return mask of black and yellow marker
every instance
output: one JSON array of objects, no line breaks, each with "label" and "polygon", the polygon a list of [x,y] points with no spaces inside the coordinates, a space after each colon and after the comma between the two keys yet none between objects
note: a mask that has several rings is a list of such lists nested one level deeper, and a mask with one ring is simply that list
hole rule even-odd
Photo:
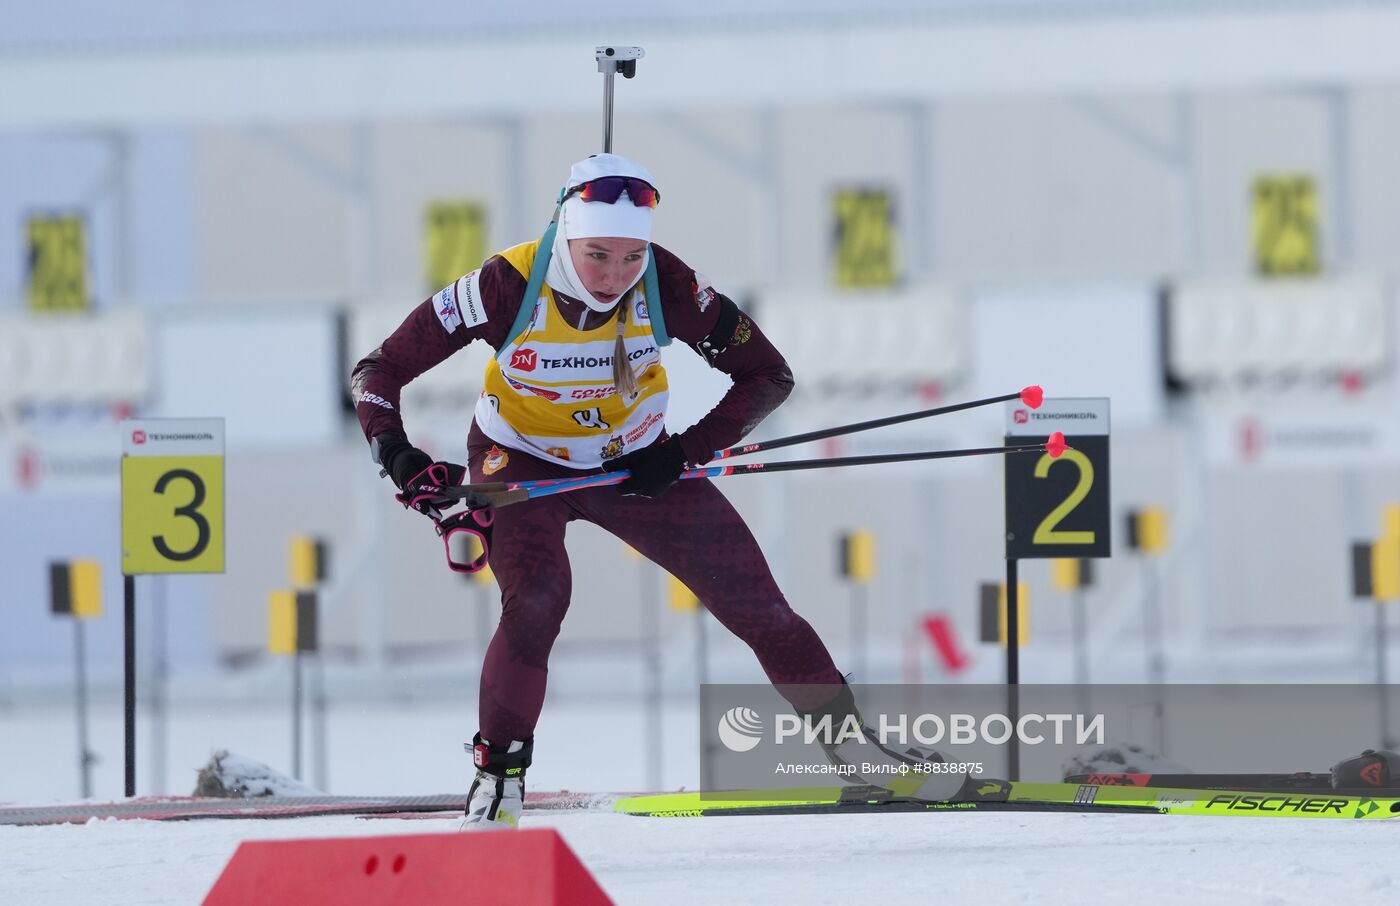
[{"label": "black and yellow marker", "polygon": [[849,607],[850,669],[856,677],[866,680],[869,612],[869,586],[876,574],[876,542],[874,533],[868,530],[855,530],[840,535],[838,551],[838,572],[848,582],[850,590]]},{"label": "black and yellow marker", "polygon": [[847,580],[858,583],[868,583],[874,578],[876,570],[876,549],[874,533],[866,529],[843,534],[840,539],[839,555],[840,575]]},{"label": "black and yellow marker", "polygon": [[289,547],[289,570],[291,582],[296,589],[307,589],[319,586],[329,578],[329,551],[327,542],[323,539],[309,536],[297,536],[292,538]]},{"label": "black and yellow marker", "polygon": [[1357,542],[1352,545],[1352,592],[1354,597],[1382,602],[1400,600],[1400,539],[1383,538],[1375,542]]},{"label": "black and yellow marker", "polygon": [[[1007,585],[1003,583],[982,583],[979,588],[980,638],[983,643],[997,643],[1005,647],[1008,639],[1007,618]],[[1024,583],[1018,583],[1017,598],[1017,633],[1018,645],[1026,646],[1030,639],[1030,622],[1029,618],[1030,600],[1029,587]]]},{"label": "black and yellow marker", "polygon": [[76,560],[50,563],[50,590],[51,612],[56,615],[67,616],[84,620],[102,616],[101,577],[100,563],[95,560]]},{"label": "black and yellow marker", "polygon": [[268,648],[270,653],[277,655],[286,655],[317,651],[319,647],[318,607],[317,594],[314,590],[279,590],[270,592],[268,602]]},{"label": "black and yellow marker", "polygon": [[[316,590],[280,590],[269,593],[268,603],[268,648],[273,655],[292,655],[292,694],[291,699],[292,721],[292,774],[299,780],[302,776],[302,723],[303,705],[302,654],[318,652],[319,646],[318,603]],[[318,710],[324,710],[324,704],[318,700]]]},{"label": "black and yellow marker", "polygon": [[80,786],[83,798],[92,797],[92,767],[97,758],[89,746],[86,653],[84,625],[86,621],[102,616],[101,579],[100,563],[94,559],[50,562],[50,608],[53,615],[71,618],[74,632],[75,697],[79,744]]},{"label": "black and yellow marker", "polygon": [[1159,555],[1165,552],[1169,545],[1169,525],[1165,508],[1150,506],[1128,511],[1126,518],[1128,547],[1132,550],[1144,554]]},{"label": "black and yellow marker", "polygon": [[1051,560],[1051,575],[1053,587],[1061,591],[1071,591],[1087,589],[1093,586],[1095,579],[1094,560],[1085,558],[1063,558]]}]

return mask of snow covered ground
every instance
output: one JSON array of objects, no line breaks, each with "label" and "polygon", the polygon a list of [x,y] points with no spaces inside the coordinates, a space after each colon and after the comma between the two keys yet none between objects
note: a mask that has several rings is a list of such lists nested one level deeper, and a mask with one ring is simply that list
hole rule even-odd
[{"label": "snow covered ground", "polygon": [[[605,889],[619,904],[801,903],[1060,904],[1115,902],[1135,904],[1303,904],[1400,901],[1400,822],[1320,822],[1312,820],[1044,814],[916,814],[678,819],[645,819],[601,812],[527,818],[528,826],[556,828]],[[319,818],[294,820],[173,822],[105,821],[85,825],[29,828],[0,827],[0,903],[69,906],[109,903],[184,906],[201,901],[241,840],[456,832],[457,820]]]}]

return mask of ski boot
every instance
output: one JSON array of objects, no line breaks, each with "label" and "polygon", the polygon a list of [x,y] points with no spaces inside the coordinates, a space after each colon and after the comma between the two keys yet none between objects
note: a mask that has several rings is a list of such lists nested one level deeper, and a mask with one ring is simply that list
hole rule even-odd
[{"label": "ski boot", "polygon": [[[935,749],[918,746],[910,746],[897,750],[882,743],[875,731],[866,725],[856,706],[850,686],[844,683],[841,690],[831,703],[806,715],[814,724],[830,716],[834,736],[831,741],[821,743],[828,760],[842,770],[848,780],[886,789],[897,797],[931,801],[951,801],[960,798],[970,781],[968,773],[945,770],[946,759]],[[843,733],[843,728],[856,731]]]},{"label": "ski boot", "polygon": [[517,827],[523,809],[525,772],[531,762],[533,740],[513,741],[507,746],[492,744],[477,733],[469,747],[477,772],[468,794],[464,827]]},{"label": "ski boot", "polygon": [[1366,749],[1361,755],[1341,761],[1331,768],[1332,787],[1340,789],[1356,789],[1373,788],[1392,789],[1400,786],[1400,754],[1393,751]]}]

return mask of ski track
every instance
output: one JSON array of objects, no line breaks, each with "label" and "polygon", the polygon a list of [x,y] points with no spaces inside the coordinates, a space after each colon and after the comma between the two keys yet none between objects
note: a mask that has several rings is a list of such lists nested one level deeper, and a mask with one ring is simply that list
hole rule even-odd
[{"label": "ski track", "polygon": [[[1371,903],[1400,903],[1395,853],[1400,850],[1400,823],[1130,815],[871,815],[650,819],[599,812],[526,817],[525,827],[555,827],[619,904],[801,903],[846,905],[875,898],[890,903],[1073,904],[1093,902],[1222,904],[1312,904],[1363,899]],[[400,821],[333,817],[281,820],[161,822],[112,820],[48,827],[0,827],[0,903],[61,906],[109,903],[185,906],[202,899],[241,840],[458,832],[459,818]]]}]

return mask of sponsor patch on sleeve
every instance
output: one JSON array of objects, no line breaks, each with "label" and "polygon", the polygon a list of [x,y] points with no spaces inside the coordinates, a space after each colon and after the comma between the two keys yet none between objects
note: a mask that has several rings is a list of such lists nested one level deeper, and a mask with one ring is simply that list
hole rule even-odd
[{"label": "sponsor patch on sleeve", "polygon": [[480,270],[478,269],[460,278],[456,285],[457,294],[456,296],[459,314],[468,329],[488,322],[488,317],[481,294],[480,285]]},{"label": "sponsor patch on sleeve", "polygon": [[456,298],[456,282],[440,290],[434,297],[434,311],[446,332],[451,333],[463,324]]},{"label": "sponsor patch on sleeve", "polygon": [[464,325],[469,328],[485,323],[488,319],[480,291],[480,269],[462,277],[454,283],[440,290],[434,297],[434,310],[445,331],[451,333]]}]

